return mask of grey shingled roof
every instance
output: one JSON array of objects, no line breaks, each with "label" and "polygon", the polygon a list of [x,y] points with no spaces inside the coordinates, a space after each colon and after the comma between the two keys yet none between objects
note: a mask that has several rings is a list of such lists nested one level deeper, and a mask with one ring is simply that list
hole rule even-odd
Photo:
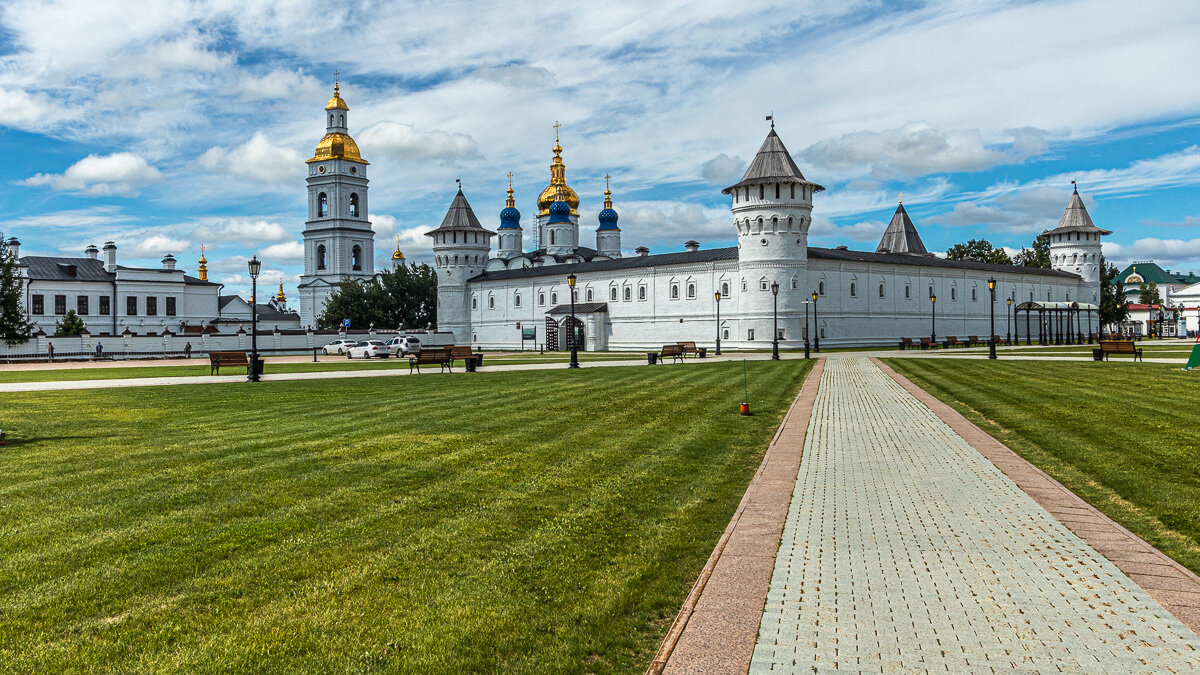
[{"label": "grey shingled roof", "polygon": [[[469,282],[483,282],[500,280],[557,276],[564,277],[571,273],[607,272],[665,265],[702,263],[738,259],[737,247],[726,247],[673,253],[577,263],[485,272],[472,278]],[[808,254],[809,259],[819,259],[947,268],[967,269],[1063,278],[1080,278],[1075,274],[1043,268],[1014,266],[901,254],[887,254],[846,250],[809,247]]]},{"label": "grey shingled roof", "polygon": [[[574,312],[576,315],[597,312],[608,312],[607,303],[603,302],[593,302],[591,303],[576,303],[574,307]],[[572,309],[570,304],[564,305],[557,305],[549,310],[547,314],[553,315],[570,314]]]},{"label": "grey shingled roof", "polygon": [[[112,282],[116,277],[115,273],[105,271],[103,260],[87,258],[34,256],[27,256],[20,259],[20,263],[27,267],[29,280],[46,281],[93,281]],[[218,285],[213,282],[203,281],[185,274],[183,279],[187,285]],[[149,268],[139,268],[120,266],[119,269],[155,272],[167,272],[172,271]],[[76,266],[76,276],[71,276],[66,272],[69,265]]]},{"label": "grey shingled roof", "polygon": [[1043,232],[1043,234],[1076,232],[1097,233],[1104,235],[1109,235],[1113,232],[1095,226],[1076,188],[1071,197],[1068,205],[1056,228]]},{"label": "grey shingled roof", "polygon": [[483,228],[473,211],[461,189],[459,189],[449,208],[447,213],[439,227],[425,234],[430,237],[435,232],[456,230],[466,230],[487,232],[491,234],[496,234]]},{"label": "grey shingled roof", "polygon": [[733,190],[744,186],[768,183],[799,183],[813,186],[815,191],[823,191],[824,187],[805,179],[800,170],[788,152],[772,126],[772,128],[755,157],[739,182],[721,191],[729,195]]},{"label": "grey shingled roof", "polygon": [[927,254],[928,252],[919,236],[913,223],[902,204],[899,204],[877,248],[875,253],[918,254]]}]

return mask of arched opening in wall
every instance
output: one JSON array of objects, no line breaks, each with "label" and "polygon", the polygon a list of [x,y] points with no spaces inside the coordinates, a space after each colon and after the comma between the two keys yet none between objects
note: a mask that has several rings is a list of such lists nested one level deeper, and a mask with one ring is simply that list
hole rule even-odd
[{"label": "arched opening in wall", "polygon": [[978,297],[977,288],[972,288],[972,302],[976,302],[978,301]]},{"label": "arched opening in wall", "polygon": [[638,300],[643,301],[647,299],[647,291],[646,286],[642,285],[638,287]]},{"label": "arched opening in wall", "polygon": [[556,242],[556,231],[551,229],[550,234],[550,244],[555,246]]},{"label": "arched opening in wall", "polygon": [[556,292],[551,292],[551,304],[557,305],[558,303],[558,297]]},{"label": "arched opening in wall", "polygon": [[[730,295],[729,290],[729,286],[728,282],[721,282],[721,291],[722,297],[727,297]],[[644,300],[644,297],[640,298]]]},{"label": "arched opening in wall", "polygon": [[564,349],[569,350],[574,348],[580,351],[585,350],[586,339],[585,338],[585,328],[582,320],[568,316],[563,319],[562,328],[565,332],[565,344]]},{"label": "arched opening in wall", "polygon": [[593,289],[589,287],[585,291],[586,302],[593,302]]},{"label": "arched opening in wall", "polygon": [[316,266],[318,270],[322,270],[326,269],[326,249],[325,245],[321,244],[317,246],[316,261]]},{"label": "arched opening in wall", "polygon": [[495,309],[495,299],[493,296],[489,296],[488,301],[488,308],[491,309]]},{"label": "arched opening in wall", "polygon": [[333,126],[335,121],[335,117],[332,113],[331,115],[330,113],[329,126]]},{"label": "arched opening in wall", "polygon": [[317,201],[318,201],[317,208],[318,217],[328,217],[328,196],[323,192],[318,194]]},{"label": "arched opening in wall", "polygon": [[956,287],[952,287],[951,290],[951,298],[949,298],[953,301],[956,300]]},{"label": "arched opening in wall", "polygon": [[798,290],[798,279],[795,277],[793,277],[790,282],[790,286],[792,290]]},{"label": "arched opening in wall", "polygon": [[911,296],[911,288],[908,284],[905,287],[905,298],[910,300]]},{"label": "arched opening in wall", "polygon": [[687,299],[694,299],[696,296],[696,288],[694,284],[689,283],[687,286]]},{"label": "arched opening in wall", "polygon": [[849,288],[851,297],[856,297],[856,286],[855,282],[851,282]]},{"label": "arched opening in wall", "polygon": [[627,286],[623,290],[623,300],[629,302],[632,298],[632,289]]},{"label": "arched opening in wall", "polygon": [[339,115],[339,126],[345,127],[345,119],[344,115]]},{"label": "arched opening in wall", "polygon": [[880,282],[878,292],[879,298],[885,298],[885,284]]},{"label": "arched opening in wall", "polygon": [[478,308],[478,301],[477,297],[472,297],[471,305],[471,309],[474,310]]},{"label": "arched opening in wall", "polygon": [[352,269],[356,271],[362,271],[362,248],[357,244],[352,247],[351,258]]},{"label": "arched opening in wall", "polygon": [[351,193],[349,201],[349,213],[351,217],[359,217],[359,196],[355,193]]},{"label": "arched opening in wall", "polygon": [[679,288],[678,284],[671,284],[670,289],[670,299],[679,299]]},{"label": "arched opening in wall", "polygon": [[544,306],[545,304],[545,294],[543,293],[539,293],[538,299],[539,306]]},{"label": "arched opening in wall", "polygon": [[518,307],[518,309],[521,305],[521,296],[519,293],[515,293],[517,294],[514,294],[514,307]]},{"label": "arched opening in wall", "polygon": [[546,349],[552,351],[559,350],[559,326],[554,318],[547,316],[545,320],[545,331]]},{"label": "arched opening in wall", "polygon": [[610,288],[610,301],[617,301],[618,297],[618,289],[614,286]]},{"label": "arched opening in wall", "polygon": [[454,254],[453,259],[453,264],[458,266],[459,262],[459,256]]},{"label": "arched opening in wall", "polygon": [[819,282],[818,294],[822,296],[825,295],[825,286],[823,281]]}]

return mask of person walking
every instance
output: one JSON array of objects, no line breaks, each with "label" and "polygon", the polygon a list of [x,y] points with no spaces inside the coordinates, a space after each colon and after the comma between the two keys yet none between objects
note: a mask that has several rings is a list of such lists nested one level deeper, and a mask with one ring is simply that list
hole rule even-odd
[{"label": "person walking", "polygon": [[53,343],[47,342],[47,350],[49,361],[53,362],[54,358],[54,347]]},{"label": "person walking", "polygon": [[99,359],[103,358],[103,347],[99,340],[96,344],[94,352],[95,352],[95,359],[99,360]]},{"label": "person walking", "polygon": [[185,358],[189,359],[191,358],[192,346],[189,340],[185,345],[184,350]]}]

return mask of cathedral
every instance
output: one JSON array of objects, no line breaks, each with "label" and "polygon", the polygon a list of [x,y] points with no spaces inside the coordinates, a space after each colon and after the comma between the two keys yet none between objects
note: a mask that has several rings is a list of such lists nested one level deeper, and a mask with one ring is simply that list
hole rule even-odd
[{"label": "cathedral", "polygon": [[[773,125],[741,180],[723,189],[731,206],[730,233],[736,235],[736,247],[705,248],[694,239],[683,243],[683,251],[652,255],[643,245],[626,254],[607,175],[604,202],[589,241],[579,215],[580,196],[568,183],[557,123],[548,185],[539,193],[527,243],[511,182],[495,231],[481,224],[460,186],[439,226],[429,231],[438,278],[438,331],[453,333],[456,343],[491,348],[519,348],[530,338],[552,350],[577,346],[584,350],[637,349],[684,341],[735,348],[766,348],[776,336],[783,347],[801,347],[806,338],[825,346],[895,345],[900,337],[989,335],[991,310],[996,311],[996,333],[1005,334],[1009,312],[1024,303],[1075,303],[1087,310],[1099,304],[1102,230],[1093,224],[1077,191],[1071,197],[1057,228],[1048,231],[1053,265],[1047,269],[938,258],[928,252],[909,214],[900,203],[874,252],[808,246],[813,207],[824,187],[804,177]],[[342,280],[371,278],[373,270],[373,232],[368,219],[366,162],[348,133],[346,105],[337,88],[325,108],[327,129],[308,165],[309,217],[304,229],[305,273],[299,286],[303,324],[314,324],[330,294]],[[990,281],[995,283],[995,306],[991,307]]]}]

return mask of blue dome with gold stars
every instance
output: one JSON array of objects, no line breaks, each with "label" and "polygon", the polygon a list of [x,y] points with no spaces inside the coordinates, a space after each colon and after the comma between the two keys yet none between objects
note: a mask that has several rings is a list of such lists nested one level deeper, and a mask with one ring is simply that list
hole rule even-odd
[{"label": "blue dome with gold stars", "polygon": [[570,223],[570,217],[571,207],[566,201],[555,201],[548,208],[549,218],[546,224],[566,223]]},{"label": "blue dome with gold stars", "polygon": [[512,206],[506,206],[500,213],[501,224],[499,229],[520,229],[520,219],[521,215],[518,209]]}]

